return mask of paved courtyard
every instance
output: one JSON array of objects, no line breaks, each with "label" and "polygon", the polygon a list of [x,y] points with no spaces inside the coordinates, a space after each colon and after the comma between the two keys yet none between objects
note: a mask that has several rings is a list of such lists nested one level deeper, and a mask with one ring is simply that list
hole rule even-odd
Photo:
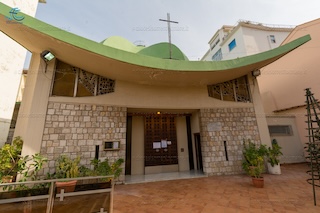
[{"label": "paved courtyard", "polygon": [[259,212],[263,213],[274,212],[287,212],[320,213],[320,188],[316,188],[318,206],[314,206],[312,188],[305,180],[311,176],[306,174],[308,167],[304,164],[293,164],[291,165],[281,165],[282,175],[273,175],[265,174],[265,187],[261,189],[252,187],[251,178],[245,175],[219,176],[197,178],[146,183],[123,185],[116,185],[114,197],[114,213],[154,213],[158,212],[171,213],[186,213],[190,212],[194,213],[237,212]]}]

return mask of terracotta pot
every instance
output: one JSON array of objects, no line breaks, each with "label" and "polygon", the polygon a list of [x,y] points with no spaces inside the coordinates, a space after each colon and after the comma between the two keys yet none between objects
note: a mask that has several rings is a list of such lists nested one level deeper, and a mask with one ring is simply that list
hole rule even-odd
[{"label": "terracotta pot", "polygon": [[254,187],[259,188],[263,188],[264,186],[264,178],[262,177],[263,178],[258,178],[252,177],[252,182]]},{"label": "terracotta pot", "polygon": [[61,193],[61,189],[64,189],[65,194],[67,192],[73,192],[75,191],[76,183],[77,185],[77,180],[72,180],[74,181],[60,182],[56,182],[57,192],[57,193]]},{"label": "terracotta pot", "polygon": [[8,176],[3,176],[2,179],[2,183],[12,183],[13,181],[13,176],[7,175]]},{"label": "terracotta pot", "polygon": [[98,184],[100,189],[111,188],[111,184],[112,186],[111,181],[107,181],[109,182],[102,182]]}]

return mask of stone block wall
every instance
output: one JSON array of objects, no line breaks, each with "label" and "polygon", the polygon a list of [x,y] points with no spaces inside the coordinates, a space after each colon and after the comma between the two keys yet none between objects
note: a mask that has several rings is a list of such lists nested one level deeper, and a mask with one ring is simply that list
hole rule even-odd
[{"label": "stone block wall", "polygon": [[[201,143],[203,162],[203,169],[206,174],[211,175],[216,175],[239,174],[243,173],[242,166],[242,145],[244,139],[249,139],[256,143],[260,143],[260,138],[255,114],[253,106],[246,108],[228,108],[206,109],[200,109],[200,121]],[[225,140],[227,151],[228,161],[226,155],[224,142]]]},{"label": "stone block wall", "polygon": [[[99,145],[99,158],[108,158],[110,162],[114,162],[116,159],[121,158],[125,159],[126,133],[126,121],[127,117],[126,108],[120,107],[102,105],[86,104],[59,103],[49,102],[48,107],[45,126],[43,136],[41,150],[41,154],[48,158],[48,166],[44,170],[44,175],[48,172],[52,173],[55,169],[55,161],[60,155],[64,154],[76,158],[77,155],[81,156],[81,165],[89,166],[91,161],[95,156],[96,145]],[[104,141],[120,141],[120,150],[116,151],[104,151]]]}]

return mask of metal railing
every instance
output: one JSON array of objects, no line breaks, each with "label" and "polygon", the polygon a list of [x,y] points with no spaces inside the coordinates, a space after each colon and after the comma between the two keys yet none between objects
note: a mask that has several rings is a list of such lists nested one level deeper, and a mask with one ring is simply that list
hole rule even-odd
[{"label": "metal railing", "polygon": [[[20,202],[40,200],[47,199],[46,209],[45,213],[52,213],[53,211],[54,202],[55,198],[59,198],[59,201],[63,201],[65,197],[69,197],[85,195],[89,195],[103,193],[110,193],[110,198],[109,209],[105,210],[101,207],[99,212],[106,213],[113,213],[113,202],[114,180],[113,182],[114,175],[110,176],[105,176],[85,177],[73,178],[61,179],[43,180],[35,181],[17,182],[0,184],[0,189],[2,189],[0,193],[7,192],[11,192],[5,188],[15,188],[15,186],[19,186],[23,185],[25,186],[39,184],[46,184],[50,185],[49,188],[48,194],[44,195],[34,195],[14,198],[0,199],[0,209],[2,204],[7,204]],[[79,181],[80,180],[84,181],[87,180],[98,180],[101,179],[111,179],[111,187],[109,188],[96,189],[92,189],[81,191],[67,192],[63,189],[61,189],[59,194],[56,190],[56,182],[62,182],[75,180]]]}]

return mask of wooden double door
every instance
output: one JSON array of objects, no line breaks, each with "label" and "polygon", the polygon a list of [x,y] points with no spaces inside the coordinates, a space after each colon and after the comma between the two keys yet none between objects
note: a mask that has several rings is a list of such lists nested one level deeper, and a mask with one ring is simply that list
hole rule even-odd
[{"label": "wooden double door", "polygon": [[144,121],[145,143],[145,166],[150,166],[167,165],[178,164],[177,134],[176,133],[176,121],[175,116],[165,115],[151,115],[149,116],[145,116]]}]

